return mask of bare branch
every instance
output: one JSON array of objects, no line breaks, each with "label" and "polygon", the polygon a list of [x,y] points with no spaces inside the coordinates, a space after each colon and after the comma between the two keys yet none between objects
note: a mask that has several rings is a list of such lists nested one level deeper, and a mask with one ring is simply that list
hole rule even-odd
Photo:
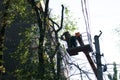
[{"label": "bare branch", "polygon": [[[73,63],[69,63],[67,64],[74,65],[76,67],[86,75],[89,80],[91,80],[87,73],[88,72],[83,70],[79,67],[80,66]],[[80,73],[81,73],[81,72],[80,71]]]},{"label": "bare branch", "polygon": [[45,9],[45,14],[44,12],[46,18],[48,12],[49,0],[46,0]]},{"label": "bare branch", "polygon": [[56,31],[58,32],[63,28],[63,24],[64,12],[64,6],[62,4],[62,12],[61,17],[61,21],[60,28]]},{"label": "bare branch", "polygon": [[53,23],[59,28],[60,26],[54,21],[50,18],[48,19]]}]

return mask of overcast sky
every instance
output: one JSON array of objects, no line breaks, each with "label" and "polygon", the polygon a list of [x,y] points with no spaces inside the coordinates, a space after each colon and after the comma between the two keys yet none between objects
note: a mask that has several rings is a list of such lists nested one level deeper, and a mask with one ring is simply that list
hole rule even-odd
[{"label": "overcast sky", "polygon": [[100,37],[102,38],[100,44],[101,42],[101,49],[105,55],[105,59],[106,57],[108,62],[113,61],[111,60],[118,62],[116,63],[120,63],[120,61],[118,60],[120,56],[120,54],[117,43],[118,43],[117,40],[118,42],[117,36],[115,32],[115,30],[119,25],[120,27],[120,9],[119,11],[120,5],[119,6],[120,0],[92,0],[90,1],[89,2],[89,9],[90,13],[91,25],[91,30],[92,32],[96,31],[101,30],[103,31],[103,35]]}]

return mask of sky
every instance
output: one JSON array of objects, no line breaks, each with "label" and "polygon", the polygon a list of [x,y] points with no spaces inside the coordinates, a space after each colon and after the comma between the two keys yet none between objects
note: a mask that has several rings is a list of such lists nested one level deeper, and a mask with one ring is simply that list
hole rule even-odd
[{"label": "sky", "polygon": [[103,34],[101,37],[102,38],[100,42],[101,44],[101,51],[103,51],[108,62],[112,62],[112,60],[118,63],[120,63],[118,59],[119,59],[120,55],[119,47],[117,46],[120,44],[117,44],[118,42],[117,36],[115,32],[115,30],[120,24],[120,9],[119,11],[120,5],[119,6],[120,0],[98,0],[100,1],[96,0],[91,0],[89,3],[90,16],[91,22],[91,28],[92,32],[102,30]]},{"label": "sky", "polygon": [[[120,9],[119,11],[120,5],[119,6],[120,0],[90,0],[86,0],[87,2],[87,6],[89,15],[89,19],[90,25],[91,35],[94,43],[94,35],[99,35],[99,32],[101,29],[102,33],[102,34],[100,38],[100,46],[101,54],[104,53],[104,57],[102,57],[102,62],[105,63],[110,63],[117,62],[115,63],[120,64],[120,59],[119,61],[120,55],[120,51],[119,49],[120,47],[118,43],[119,43],[119,38],[115,31],[115,29],[119,27],[120,25]],[[85,28],[84,20],[82,12],[81,4],[81,0],[73,0],[75,1],[69,0],[51,0],[50,3],[51,13],[56,15],[60,15],[61,11],[61,4],[63,4],[68,7],[68,8],[71,12],[72,16],[75,17],[78,23],[77,25],[79,29],[77,31],[76,29],[76,33],[78,31],[82,33],[86,31]],[[79,54],[79,55],[76,57],[81,59],[85,58],[84,55]],[[87,61],[86,59],[85,61]]]}]

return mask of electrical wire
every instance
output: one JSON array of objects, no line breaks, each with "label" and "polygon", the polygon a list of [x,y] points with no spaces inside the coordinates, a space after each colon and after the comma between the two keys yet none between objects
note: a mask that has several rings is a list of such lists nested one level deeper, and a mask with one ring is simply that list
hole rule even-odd
[{"label": "electrical wire", "polygon": [[89,18],[88,13],[87,4],[86,0],[81,0],[81,4],[83,15],[85,22],[87,34],[89,44],[93,45],[92,44],[91,31],[90,31]]},{"label": "electrical wire", "polygon": [[[81,5],[84,19],[85,23],[86,29],[88,40],[88,41],[92,48],[92,41],[90,29],[89,16],[88,11],[87,4],[86,0],[81,0]],[[64,63],[68,64],[69,63],[66,63],[70,61],[66,61],[65,62],[66,58],[64,58]],[[86,76],[89,74],[84,71],[83,72],[85,75],[86,73]],[[77,66],[75,67],[81,68],[79,66],[75,64]],[[69,57],[69,59],[70,59],[70,58]],[[80,68],[80,70],[81,70],[81,69]]]}]

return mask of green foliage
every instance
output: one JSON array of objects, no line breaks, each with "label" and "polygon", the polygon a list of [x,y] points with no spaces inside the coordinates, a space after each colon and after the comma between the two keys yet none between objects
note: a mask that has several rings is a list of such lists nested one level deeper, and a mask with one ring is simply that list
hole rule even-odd
[{"label": "green foliage", "polygon": [[109,80],[118,80],[117,75],[117,69],[115,61],[113,64],[114,68],[113,69],[114,72],[113,75],[109,74],[108,75]]},{"label": "green foliage", "polygon": [[[32,25],[32,27],[26,28],[24,28],[24,31],[20,33],[19,32],[19,36],[22,36],[22,39],[21,39],[19,44],[16,50],[11,56],[17,61],[18,61],[17,69],[13,72],[12,73],[17,79],[18,80],[40,80],[40,77],[38,76],[39,72],[38,70],[39,64],[38,48],[35,50],[32,49],[32,45],[36,45],[38,46],[40,44],[39,39],[40,36],[38,35],[40,34],[39,29],[38,30],[37,27]],[[30,4],[28,4],[27,0],[10,0],[10,5],[8,9],[6,10],[0,11],[0,14],[3,15],[5,11],[6,13],[7,11],[8,16],[6,16],[7,21],[9,25],[21,22],[24,23],[31,23],[29,24],[35,23],[37,22],[36,17],[35,11],[32,8]],[[54,31],[51,31],[52,28],[48,26],[47,29],[49,30],[43,35],[46,35],[44,39],[44,44],[43,48],[45,52],[43,56],[44,60],[44,66],[45,70],[44,75],[45,80],[57,80],[56,67],[56,58],[55,56],[58,50],[57,51],[58,44],[54,41],[56,41],[54,33],[51,33]],[[76,22],[73,22],[72,16],[69,15],[69,10],[66,8],[65,14],[66,12],[66,17],[64,19],[64,24],[63,29],[64,31],[68,31],[68,30],[72,31],[76,29]],[[64,76],[60,76],[61,80],[63,80]],[[3,0],[6,1],[8,0]],[[56,17],[55,19],[57,19]],[[55,27],[54,25],[53,27]],[[60,20],[59,21],[60,23]],[[39,38],[36,38],[37,37]]]},{"label": "green foliage", "polygon": [[118,80],[117,77],[117,69],[115,61],[113,64],[114,66],[113,71],[114,69],[113,80]]},{"label": "green foliage", "polygon": [[[19,34],[22,36],[24,36],[24,39],[21,40],[19,45],[15,53],[12,54],[12,57],[19,61],[19,66],[18,64],[17,68],[13,74],[14,74],[17,79],[18,80],[27,80],[31,79],[40,80],[40,77],[38,75],[39,71],[38,70],[39,63],[38,56],[38,52],[37,48],[36,50],[33,50],[31,47],[35,41],[36,44],[33,45],[38,45],[39,43],[38,44],[38,39],[34,40],[37,35],[38,35],[39,31],[40,30],[36,30],[37,28],[37,26],[32,26],[31,28],[27,28],[25,31],[25,32]],[[44,69],[45,67],[44,78],[46,80],[52,80],[57,79],[56,75],[55,62],[56,61],[54,57],[56,52],[55,47],[56,49],[56,45],[53,45],[51,41],[51,38],[48,38],[47,36],[46,41],[47,41],[44,48],[45,48],[45,50],[46,54],[45,52],[43,59],[44,57]],[[51,35],[46,35],[49,36]]]},{"label": "green foliage", "polygon": [[[64,14],[65,15],[63,21],[63,26],[62,31],[68,31],[72,32],[77,29],[77,25],[76,27],[77,23],[77,22],[75,18],[72,18],[74,17],[70,14],[72,14],[68,8],[66,6]],[[55,16],[51,16],[54,21],[58,23],[56,24],[60,24],[60,16],[58,15],[53,15]]]},{"label": "green foliage", "polygon": [[69,31],[73,32],[77,27],[76,26],[77,23],[73,17],[73,16],[70,15],[70,10],[67,9],[69,8],[65,8],[65,14],[64,23],[64,27],[65,31]]},{"label": "green foliage", "polygon": [[24,36],[24,39],[21,40],[19,45],[15,53],[12,54],[12,58],[14,58],[19,62],[19,66],[18,64],[16,71],[15,69],[15,72],[12,73],[14,73],[16,78],[18,79],[16,80],[26,80],[30,79],[34,78],[32,79],[38,78],[36,76],[38,75],[35,73],[38,73],[37,66],[38,68],[38,57],[37,53],[31,50],[30,50],[32,42],[31,43],[31,39],[35,37],[32,29],[31,28],[29,29],[25,29],[27,30],[20,35]]}]

